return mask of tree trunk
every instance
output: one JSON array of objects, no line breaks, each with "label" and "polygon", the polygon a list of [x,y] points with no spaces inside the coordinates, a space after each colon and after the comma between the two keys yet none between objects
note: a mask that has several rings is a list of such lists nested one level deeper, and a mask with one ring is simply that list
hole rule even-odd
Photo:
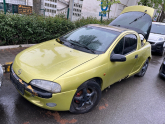
[{"label": "tree trunk", "polygon": [[165,17],[165,15],[164,10],[161,14],[161,16],[159,20],[159,22],[163,22],[163,21]]},{"label": "tree trunk", "polygon": [[108,20],[109,18],[110,12],[111,4],[108,8]]},{"label": "tree trunk", "polygon": [[164,4],[162,4],[162,11],[159,19],[158,22],[162,22],[163,21],[165,17],[164,8]]},{"label": "tree trunk", "polygon": [[[109,18],[110,12],[111,4],[108,8],[108,12],[109,10],[108,15],[108,20]],[[112,3],[112,0],[111,1]]]}]

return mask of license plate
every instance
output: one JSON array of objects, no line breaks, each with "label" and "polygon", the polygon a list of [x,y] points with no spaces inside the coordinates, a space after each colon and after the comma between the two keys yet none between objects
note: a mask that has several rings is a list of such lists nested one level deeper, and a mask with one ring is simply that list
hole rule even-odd
[{"label": "license plate", "polygon": [[18,79],[16,79],[14,75],[11,73],[11,80],[14,85],[19,92],[23,95],[24,95],[24,92],[25,88],[24,84],[20,83]]}]

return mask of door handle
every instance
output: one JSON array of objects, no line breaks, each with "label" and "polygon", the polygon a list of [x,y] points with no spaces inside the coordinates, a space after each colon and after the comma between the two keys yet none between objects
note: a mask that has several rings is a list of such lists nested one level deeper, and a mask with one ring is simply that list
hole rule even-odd
[{"label": "door handle", "polygon": [[139,58],[138,57],[138,55],[135,55],[135,59]]}]

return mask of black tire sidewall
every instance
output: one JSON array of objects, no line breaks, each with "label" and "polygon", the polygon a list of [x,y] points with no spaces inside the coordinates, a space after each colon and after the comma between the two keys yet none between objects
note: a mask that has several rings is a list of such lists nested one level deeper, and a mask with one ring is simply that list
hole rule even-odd
[{"label": "black tire sidewall", "polygon": [[[70,109],[71,114],[72,113],[81,114],[86,113],[92,110],[99,102],[101,98],[101,89],[98,83],[94,80],[89,80],[87,81],[78,87],[77,91],[76,92],[73,97]],[[76,96],[77,92],[86,87],[89,86],[95,89],[97,93],[97,98],[95,102],[91,108],[90,109],[82,110],[76,110],[73,104],[75,103],[73,103],[74,101],[74,97]]]}]

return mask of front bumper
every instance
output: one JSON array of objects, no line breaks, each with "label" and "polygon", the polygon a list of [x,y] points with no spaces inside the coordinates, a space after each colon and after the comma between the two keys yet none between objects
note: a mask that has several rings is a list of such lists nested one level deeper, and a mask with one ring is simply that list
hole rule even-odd
[{"label": "front bumper", "polygon": [[[21,80],[15,73],[11,67],[10,79],[20,94],[29,101],[34,104],[40,107],[51,110],[63,111],[71,109],[70,108],[70,104],[71,106],[72,99],[76,91],[77,90],[66,91],[68,92],[55,93],[51,93],[40,89],[30,85]],[[52,105],[50,108],[49,104],[53,104],[56,105],[52,107]]]},{"label": "front bumper", "polygon": [[156,42],[158,43],[148,41],[151,45],[151,51],[154,52],[161,53],[163,49],[163,46],[164,42]]}]

